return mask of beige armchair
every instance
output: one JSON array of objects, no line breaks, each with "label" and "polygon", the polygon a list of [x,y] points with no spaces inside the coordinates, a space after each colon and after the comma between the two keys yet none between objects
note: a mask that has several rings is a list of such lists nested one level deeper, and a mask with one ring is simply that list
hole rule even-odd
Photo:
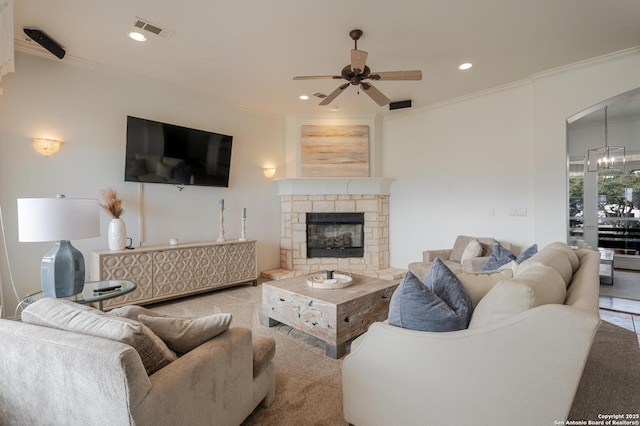
[{"label": "beige armchair", "polygon": [[0,424],[5,425],[149,425],[239,425],[260,404],[267,407],[275,398],[275,380],[272,354],[265,353],[265,337],[253,336],[250,328],[234,327],[202,344],[149,376],[138,353],[132,346],[112,340],[15,321],[0,320],[0,338],[3,348],[0,352],[0,368],[3,373],[0,382]]},{"label": "beige armchair", "polygon": [[[511,250],[511,244],[503,241],[498,241],[490,237],[478,237],[458,235],[452,248],[448,249],[427,250],[423,252],[423,261],[410,263],[408,267],[409,271],[422,280],[428,272],[434,259],[437,257],[442,261],[454,272],[478,272],[490,256],[492,249],[492,244],[497,242],[507,249]],[[474,257],[464,258],[465,250],[472,240],[477,240],[481,247],[482,251],[479,256]]]}]

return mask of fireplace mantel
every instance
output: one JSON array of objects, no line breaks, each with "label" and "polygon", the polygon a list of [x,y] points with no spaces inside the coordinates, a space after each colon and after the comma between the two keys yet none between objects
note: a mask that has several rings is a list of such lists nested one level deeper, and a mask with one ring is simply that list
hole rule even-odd
[{"label": "fireplace mantel", "polygon": [[327,195],[331,194],[336,195],[390,195],[390,186],[396,179],[371,177],[369,178],[291,178],[276,180],[278,191],[278,195]]}]

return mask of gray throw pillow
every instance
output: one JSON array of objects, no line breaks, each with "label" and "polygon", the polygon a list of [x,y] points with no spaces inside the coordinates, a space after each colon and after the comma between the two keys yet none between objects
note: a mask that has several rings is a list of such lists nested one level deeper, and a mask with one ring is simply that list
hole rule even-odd
[{"label": "gray throw pillow", "polygon": [[492,271],[497,269],[506,264],[516,259],[516,256],[509,250],[498,243],[494,243],[492,246],[492,252],[488,259],[485,263],[481,269],[482,272]]},{"label": "gray throw pillow", "polygon": [[139,354],[148,375],[152,374],[176,359],[176,354],[168,348],[166,344],[146,326],[136,321],[121,317],[106,314],[94,308],[62,299],[48,298],[43,298],[28,306],[21,314],[23,322],[118,341],[132,346]]},{"label": "gray throw pillow", "polygon": [[231,313],[219,313],[203,317],[191,318],[177,318],[157,316],[139,315],[138,320],[149,328],[165,342],[170,349],[178,353],[185,354],[201,344],[226,331],[229,327],[232,317]]},{"label": "gray throw pillow", "polygon": [[533,245],[524,250],[516,259],[516,263],[520,264],[521,263],[533,256],[538,251],[537,244],[533,244]]},{"label": "gray throw pillow", "polygon": [[473,309],[471,299],[456,276],[440,259],[436,258],[423,283],[409,271],[405,276],[403,280],[392,296],[389,309],[389,324],[404,328],[421,331],[445,332],[466,329],[469,323]]}]

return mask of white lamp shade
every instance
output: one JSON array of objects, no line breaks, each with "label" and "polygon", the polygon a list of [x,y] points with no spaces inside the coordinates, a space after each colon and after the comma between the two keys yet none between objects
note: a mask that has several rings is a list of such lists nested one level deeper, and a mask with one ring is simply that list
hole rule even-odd
[{"label": "white lamp shade", "polygon": [[19,242],[37,242],[70,240],[96,237],[100,236],[99,209],[98,199],[48,198],[25,198],[17,200],[18,208]]}]

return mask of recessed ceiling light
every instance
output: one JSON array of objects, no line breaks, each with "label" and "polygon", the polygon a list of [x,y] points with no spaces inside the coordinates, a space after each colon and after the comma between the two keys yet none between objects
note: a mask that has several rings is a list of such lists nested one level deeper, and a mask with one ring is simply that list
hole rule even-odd
[{"label": "recessed ceiling light", "polygon": [[338,111],[340,107],[337,105],[332,105],[330,108],[331,111]]},{"label": "recessed ceiling light", "polygon": [[146,41],[146,37],[142,34],[138,32],[130,32],[129,35],[129,37],[136,41],[140,41],[141,42]]},{"label": "recessed ceiling light", "polygon": [[469,69],[474,65],[471,63],[466,62],[468,63],[464,63],[460,65],[459,65],[458,69],[461,70],[467,70]]},{"label": "recessed ceiling light", "polygon": [[309,96],[307,95],[301,95],[300,94],[299,99],[304,100],[308,100],[309,98]]}]

